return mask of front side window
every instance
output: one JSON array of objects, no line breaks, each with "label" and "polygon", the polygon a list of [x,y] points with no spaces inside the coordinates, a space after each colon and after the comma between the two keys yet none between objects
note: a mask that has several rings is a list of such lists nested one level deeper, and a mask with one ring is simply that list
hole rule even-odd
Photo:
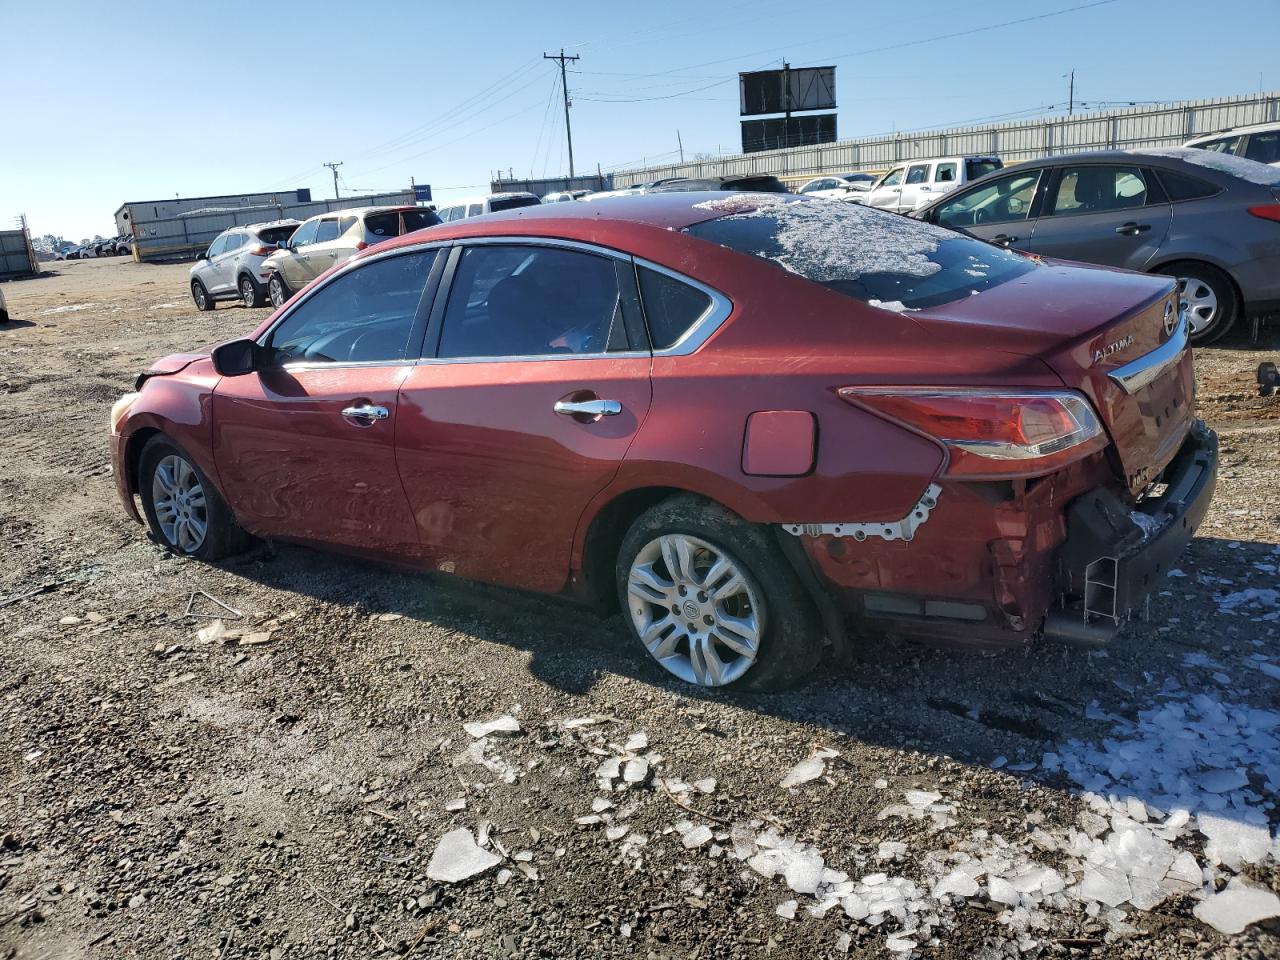
[{"label": "front side window", "polygon": [[654,349],[661,350],[675,345],[706,314],[712,303],[711,297],[701,290],[659,271],[640,266],[637,270],[641,299]]},{"label": "front side window", "polygon": [[464,248],[449,295],[438,354],[440,358],[464,358],[574,354],[598,354],[627,347],[621,300],[613,259],[554,247],[511,245],[484,245]]},{"label": "front side window", "polygon": [[954,227],[967,227],[990,223],[999,223],[1026,219],[1031,208],[1040,175],[1039,170],[1006,176],[965,192],[943,204],[936,211],[935,222],[941,226]]},{"label": "front side window", "polygon": [[334,278],[297,306],[269,333],[266,345],[273,348],[278,363],[303,362],[313,363],[392,362],[406,359],[408,341],[436,253],[435,249],[370,260]]},{"label": "front side window", "polygon": [[290,239],[290,246],[295,248],[315,242],[315,237],[319,223],[318,219],[317,221],[309,221],[299,226]]},{"label": "front side window", "polygon": [[902,181],[904,168],[898,168],[889,172],[884,178],[879,185],[881,187],[889,187],[898,186]]},{"label": "front side window", "polygon": [[1147,201],[1148,191],[1144,173],[1137,167],[1086,165],[1062,168],[1056,195],[1049,211],[1052,215],[1067,215],[1113,211],[1143,206]]},{"label": "front side window", "polygon": [[220,255],[225,252],[227,246],[228,234],[223,234],[215,239],[208,250],[206,257],[212,259]]},{"label": "front side window", "polygon": [[319,243],[328,242],[337,239],[339,232],[337,219],[325,219],[319,221],[314,243]]},{"label": "front side window", "polygon": [[1273,164],[1280,163],[1280,130],[1261,133],[1253,133],[1249,137],[1244,156],[1247,159],[1266,164]]},{"label": "front side window", "polygon": [[908,169],[905,184],[910,185],[926,183],[928,180],[929,164],[923,164],[921,165],[913,165]]}]

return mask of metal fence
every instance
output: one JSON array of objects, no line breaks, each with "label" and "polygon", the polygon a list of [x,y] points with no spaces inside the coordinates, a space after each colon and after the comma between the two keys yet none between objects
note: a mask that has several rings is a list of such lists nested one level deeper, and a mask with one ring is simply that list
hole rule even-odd
[{"label": "metal fence", "polygon": [[566,192],[576,190],[602,191],[612,189],[612,178],[608,175],[589,174],[572,177],[559,177],[532,179],[500,179],[491,181],[491,189],[493,193],[506,192],[530,192],[540,197],[553,192]]},{"label": "metal fence", "polygon": [[11,231],[0,231],[0,279],[6,279],[30,276],[39,272],[39,265],[27,231],[23,230],[13,230]]},{"label": "metal fence", "polygon": [[865,170],[883,170],[903,160],[956,155],[996,155],[1008,163],[1068,152],[1178,145],[1194,136],[1247,124],[1280,121],[1280,92],[1265,93],[1170,103],[1065,116],[865,137],[806,147],[705,158],[697,161],[617,171],[613,175],[615,189],[664,177],[698,177],[738,174],[772,174],[784,179]]},{"label": "metal fence", "polygon": [[234,226],[290,218],[301,220],[333,210],[370,206],[415,205],[414,195],[411,190],[397,192],[299,203],[289,194],[282,194],[276,202],[257,205],[195,210],[176,216],[145,221],[133,219],[134,257],[140,262],[156,262],[189,258],[204,250],[223,231]]}]

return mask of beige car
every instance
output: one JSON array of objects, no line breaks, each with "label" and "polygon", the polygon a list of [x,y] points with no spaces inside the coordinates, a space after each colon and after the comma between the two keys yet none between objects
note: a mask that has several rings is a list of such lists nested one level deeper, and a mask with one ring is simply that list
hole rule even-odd
[{"label": "beige car", "polygon": [[281,246],[261,263],[260,276],[273,306],[280,307],[296,292],[331,267],[343,262],[355,253],[381,241],[441,223],[433,210],[417,206],[383,207],[347,208],[322,214],[304,221]]}]

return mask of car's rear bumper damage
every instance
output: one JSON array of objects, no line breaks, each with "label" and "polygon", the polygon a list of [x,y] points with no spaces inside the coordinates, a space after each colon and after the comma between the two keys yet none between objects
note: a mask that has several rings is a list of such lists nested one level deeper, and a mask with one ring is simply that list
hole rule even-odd
[{"label": "car's rear bumper damage", "polygon": [[830,524],[786,527],[783,538],[801,546],[786,551],[812,589],[822,593],[829,633],[836,618],[870,643],[889,633],[951,646],[998,648],[1023,644],[1043,635],[1070,642],[1096,644],[1108,641],[1175,563],[1203,519],[1213,496],[1217,467],[1217,438],[1199,421],[1186,436],[1178,452],[1137,502],[1115,483],[1115,472],[1103,453],[1036,481],[1005,483],[946,483],[930,488],[932,507],[906,538],[871,535],[859,538]]}]

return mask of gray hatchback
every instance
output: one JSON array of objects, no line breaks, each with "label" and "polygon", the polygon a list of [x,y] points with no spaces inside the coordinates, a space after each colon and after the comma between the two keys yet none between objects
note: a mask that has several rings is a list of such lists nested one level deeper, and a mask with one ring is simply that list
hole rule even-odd
[{"label": "gray hatchback", "polygon": [[1280,312],[1280,169],[1232,156],[1182,147],[1066,155],[1023,163],[989,175],[914,212],[911,216],[964,231],[999,245],[1045,256],[1177,277],[1194,344],[1211,342],[1225,333],[1238,316],[1257,317]]}]

